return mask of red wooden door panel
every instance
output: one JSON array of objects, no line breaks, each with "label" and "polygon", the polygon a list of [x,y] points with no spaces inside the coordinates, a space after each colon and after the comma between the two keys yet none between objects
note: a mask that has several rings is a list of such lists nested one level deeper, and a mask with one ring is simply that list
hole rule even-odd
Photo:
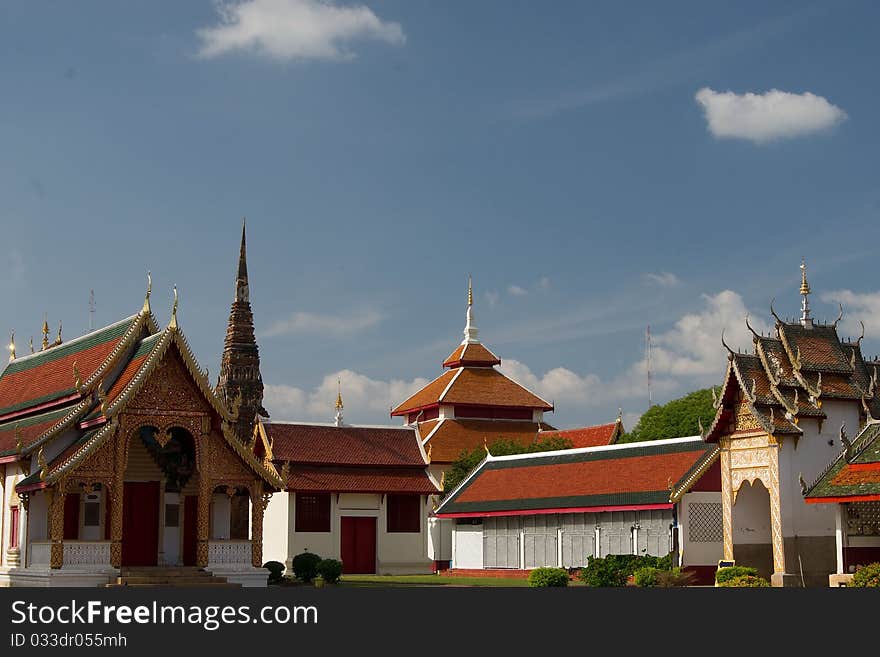
[{"label": "red wooden door panel", "polygon": [[197,544],[198,501],[198,496],[190,495],[184,497],[183,539],[183,564],[186,566],[196,566]]},{"label": "red wooden door panel", "polygon": [[341,520],[341,554],[343,565],[343,572],[347,574],[374,574],[376,570],[376,544],[377,532],[376,517],[353,517],[343,516]]},{"label": "red wooden door panel", "polygon": [[79,536],[80,495],[77,493],[69,493],[65,496],[64,505],[63,540],[77,540]]},{"label": "red wooden door panel", "polygon": [[123,521],[122,566],[156,566],[158,558],[159,508],[159,482],[125,482],[123,492]]}]

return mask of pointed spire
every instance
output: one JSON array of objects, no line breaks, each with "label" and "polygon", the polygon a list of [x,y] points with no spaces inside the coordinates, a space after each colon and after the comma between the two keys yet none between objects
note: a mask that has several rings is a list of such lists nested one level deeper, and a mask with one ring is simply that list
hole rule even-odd
[{"label": "pointed spire", "polygon": [[144,302],[142,310],[142,314],[148,315],[151,313],[150,300],[152,285],[151,271],[148,270],[147,275],[147,285]]},{"label": "pointed spire", "polygon": [[173,290],[173,296],[174,298],[172,310],[171,317],[169,324],[169,328],[176,329],[178,328],[177,312],[178,308],[179,302],[178,290],[176,285],[174,285]]},{"label": "pointed spire", "polygon": [[473,289],[471,276],[469,274],[468,279],[468,302],[466,314],[466,325],[464,331],[464,338],[461,344],[474,343],[479,343],[478,335],[479,331],[474,325],[473,310]]},{"label": "pointed spire", "polygon": [[800,267],[802,274],[802,281],[800,289],[800,293],[802,296],[802,309],[801,324],[805,327],[812,327],[812,318],[810,317],[809,298],[808,298],[811,291],[809,284],[807,280],[805,258],[803,258]]},{"label": "pointed spire", "polygon": [[31,354],[35,353],[34,345],[33,341],[33,337],[31,336],[29,339],[29,346],[30,352]]},{"label": "pointed spire", "polygon": [[246,221],[243,217],[242,224],[242,230],[239,261],[236,282],[235,300],[239,302],[249,302],[249,291],[246,252]]},{"label": "pointed spire", "polygon": [[343,412],[344,406],[342,397],[341,392],[341,380],[337,378],[337,396],[335,404],[336,413],[335,418],[335,423],[337,427],[343,425]]},{"label": "pointed spire", "polygon": [[15,360],[16,356],[15,336],[15,332],[16,331],[12,330],[10,338],[10,342],[9,347],[10,354],[9,361],[11,362]]},{"label": "pointed spire", "polygon": [[44,321],[42,327],[42,336],[43,334],[42,343],[42,350],[45,350],[49,348],[49,342],[48,338],[49,334],[49,328],[47,319],[47,315],[44,314]]},{"label": "pointed spire", "polygon": [[59,320],[59,324],[57,336],[52,346],[58,346],[62,344],[62,322],[60,321]]}]

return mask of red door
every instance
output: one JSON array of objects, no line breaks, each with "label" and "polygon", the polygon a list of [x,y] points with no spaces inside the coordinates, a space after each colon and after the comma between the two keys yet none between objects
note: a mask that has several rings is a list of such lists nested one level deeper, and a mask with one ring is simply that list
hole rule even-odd
[{"label": "red door", "polygon": [[68,493],[65,497],[64,506],[63,539],[72,541],[79,539],[79,526],[80,496],[78,493]]},{"label": "red door", "polygon": [[198,496],[190,495],[184,497],[183,539],[183,564],[186,566],[196,566],[197,544],[198,501]]},{"label": "red door", "polygon": [[156,566],[158,558],[159,512],[159,482],[125,482],[123,492],[123,519],[122,566]]},{"label": "red door", "polygon": [[341,554],[343,565],[343,572],[347,574],[376,574],[376,546],[377,532],[376,517],[341,517]]}]

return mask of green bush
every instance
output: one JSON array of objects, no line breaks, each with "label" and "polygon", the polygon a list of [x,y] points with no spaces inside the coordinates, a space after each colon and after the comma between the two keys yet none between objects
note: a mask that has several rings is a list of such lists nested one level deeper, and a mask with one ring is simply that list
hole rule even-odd
[{"label": "green bush", "polygon": [[317,567],[322,560],[320,556],[316,554],[308,552],[304,552],[295,556],[292,561],[292,569],[295,577],[300,580],[306,583],[311,582],[317,576],[318,572]]},{"label": "green bush", "polygon": [[528,583],[530,587],[564,587],[568,586],[569,578],[568,572],[562,568],[543,567],[537,568],[531,571],[528,578]]},{"label": "green bush", "polygon": [[765,579],[756,575],[740,575],[726,579],[723,583],[719,583],[719,587],[768,587],[770,586],[769,582]]},{"label": "green bush", "polygon": [[627,578],[635,573],[638,569],[649,567],[661,572],[670,570],[672,566],[672,553],[662,557],[656,557],[648,555],[608,555],[603,558],[590,557],[587,567],[582,568],[579,576],[588,586],[599,587],[614,587],[626,585]]},{"label": "green bush", "polygon": [[872,563],[858,569],[853,576],[852,587],[865,587],[880,588],[880,563]]},{"label": "green bush", "polygon": [[269,571],[268,583],[276,583],[283,580],[283,574],[285,567],[283,563],[276,561],[268,561],[262,566]]},{"label": "green bush", "polygon": [[322,559],[317,565],[317,572],[324,580],[327,584],[334,584],[338,582],[342,574],[343,569],[343,565],[341,561],[334,559]]},{"label": "green bush", "polygon": [[638,569],[634,572],[634,581],[637,586],[642,587],[654,587],[658,586],[658,575],[660,571],[656,568],[651,566],[645,566]]},{"label": "green bush", "polygon": [[679,587],[685,587],[690,585],[693,581],[695,577],[694,573],[690,571],[682,571],[681,568],[676,567],[669,570],[658,570],[657,577],[657,586],[662,588]]},{"label": "green bush", "polygon": [[741,566],[734,566],[717,569],[715,578],[718,585],[722,585],[731,579],[742,576],[758,576],[758,572],[756,568]]}]

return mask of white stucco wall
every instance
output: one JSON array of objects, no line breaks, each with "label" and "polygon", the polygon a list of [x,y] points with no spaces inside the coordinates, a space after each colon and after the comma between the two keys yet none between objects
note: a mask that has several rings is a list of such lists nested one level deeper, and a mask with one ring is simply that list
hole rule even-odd
[{"label": "white stucco wall", "polygon": [[264,513],[263,526],[263,561],[277,561],[284,564],[288,557],[288,547],[289,507],[292,496],[286,492],[279,492],[272,495]]},{"label": "white stucco wall", "polygon": [[455,526],[455,530],[452,534],[453,541],[452,554],[452,568],[469,569],[483,569],[483,524],[460,524]]},{"label": "white stucco wall", "polygon": [[217,540],[227,540],[230,536],[230,530],[231,510],[229,497],[223,493],[212,495],[212,525],[211,538]]},{"label": "white stucco wall", "polygon": [[678,505],[678,522],[681,529],[680,538],[680,554],[682,566],[697,565],[716,565],[719,559],[723,558],[723,528],[720,533],[720,541],[693,541],[690,532],[692,523],[691,504],[705,504],[718,505],[712,507],[712,512],[717,511],[719,515],[719,527],[721,527],[721,492],[692,492],[684,495]]},{"label": "white stucco wall", "polygon": [[753,484],[744,481],[738,492],[733,508],[733,544],[771,544],[771,527],[769,493],[759,480]]}]

